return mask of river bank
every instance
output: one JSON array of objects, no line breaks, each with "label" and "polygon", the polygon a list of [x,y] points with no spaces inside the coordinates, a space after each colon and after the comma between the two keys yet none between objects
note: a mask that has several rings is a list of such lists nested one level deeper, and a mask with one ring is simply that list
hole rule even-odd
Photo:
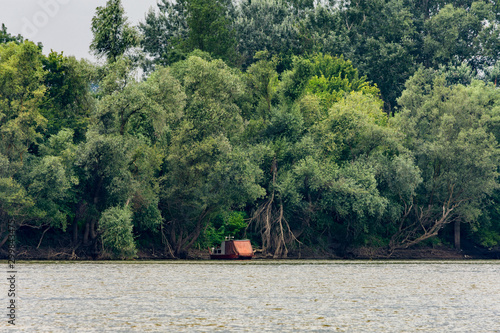
[{"label": "river bank", "polygon": [[[310,248],[298,250],[290,251],[285,259],[320,259],[343,260],[347,259],[358,260],[365,260],[398,259],[409,260],[413,259],[417,260],[452,260],[475,259],[500,259],[500,249],[489,250],[485,249],[474,248],[458,250],[444,246],[439,246],[435,247],[425,247],[395,250],[391,255],[384,248],[371,248],[365,247],[349,249],[343,256],[333,253],[311,249]],[[24,246],[17,249],[16,258],[18,260],[110,260],[111,256],[107,253],[96,255],[89,249],[81,248],[76,250],[69,248],[39,248]],[[168,253],[161,249],[150,248],[139,250],[137,254],[136,260],[175,260],[170,253]],[[181,257],[182,259],[195,260],[209,260],[209,255],[207,250],[191,249]],[[266,255],[257,249],[255,259],[259,260],[274,259],[272,255]],[[4,260],[7,259],[8,254],[3,248],[0,252],[0,259]]]}]

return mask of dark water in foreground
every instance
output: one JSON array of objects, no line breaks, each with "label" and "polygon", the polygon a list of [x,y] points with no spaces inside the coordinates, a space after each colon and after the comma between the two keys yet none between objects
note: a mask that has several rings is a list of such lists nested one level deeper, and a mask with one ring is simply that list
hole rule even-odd
[{"label": "dark water in foreground", "polygon": [[[210,331],[233,332],[275,332],[310,331],[341,332],[500,332],[500,261],[404,262],[284,261],[255,261],[245,262],[165,262],[41,263],[18,263],[18,305],[15,331],[30,332],[205,332]],[[7,319],[2,319],[0,330],[7,328]],[[2,299],[7,305],[7,284]]]}]

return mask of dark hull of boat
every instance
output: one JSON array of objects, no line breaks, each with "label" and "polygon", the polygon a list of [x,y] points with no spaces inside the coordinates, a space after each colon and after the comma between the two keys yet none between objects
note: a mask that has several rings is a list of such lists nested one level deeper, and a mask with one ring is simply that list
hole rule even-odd
[{"label": "dark hull of boat", "polygon": [[253,256],[241,256],[237,254],[215,254],[211,254],[210,257],[210,259],[224,260],[248,260],[252,259]]}]

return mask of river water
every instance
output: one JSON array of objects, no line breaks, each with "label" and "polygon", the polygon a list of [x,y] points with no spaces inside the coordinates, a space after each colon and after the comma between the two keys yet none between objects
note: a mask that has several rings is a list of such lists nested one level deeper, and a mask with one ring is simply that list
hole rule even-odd
[{"label": "river water", "polygon": [[19,263],[17,276],[18,304],[15,329],[4,319],[0,324],[0,331],[43,332],[293,332],[300,331],[355,332],[500,332],[500,261],[453,261],[447,262],[405,261],[264,261],[254,260],[244,262],[184,261],[150,262],[54,263]]}]

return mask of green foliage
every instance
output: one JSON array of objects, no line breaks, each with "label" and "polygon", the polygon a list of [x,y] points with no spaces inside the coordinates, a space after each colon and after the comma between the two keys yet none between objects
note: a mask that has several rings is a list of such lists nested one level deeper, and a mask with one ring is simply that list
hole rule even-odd
[{"label": "green foliage", "polygon": [[13,171],[8,158],[0,154],[0,215],[2,218],[2,229],[6,229],[7,225],[6,224],[9,219],[22,220],[25,216],[25,212],[32,208],[34,205],[33,199],[26,193],[26,189],[17,182],[12,176],[14,172]]},{"label": "green foliage", "polygon": [[499,153],[496,136],[498,105],[500,96],[493,86],[475,80],[467,87],[460,85],[446,87],[443,76],[434,76],[420,69],[407,84],[407,89],[399,100],[404,109],[396,119],[400,127],[407,135],[406,146],[414,152],[417,164],[422,172],[423,181],[412,204],[418,207],[426,206],[426,215],[417,215],[419,222],[427,228],[443,225],[457,219],[467,222],[476,221],[481,213],[480,207],[481,199],[490,194],[497,188]]},{"label": "green foliage", "polygon": [[203,226],[206,225],[208,216],[216,210],[240,206],[252,201],[263,195],[262,188],[257,184],[262,172],[249,159],[245,151],[236,147],[222,134],[207,136],[200,140],[197,131],[190,122],[185,122],[174,135],[167,157],[164,163],[164,175],[161,179],[161,206],[163,216],[170,221],[169,228],[181,239],[171,238],[178,251],[194,243],[199,235]]},{"label": "green foliage", "polygon": [[0,131],[2,138],[0,144],[2,152],[11,159],[19,158],[21,162],[30,145],[35,144],[43,137],[42,132],[46,125],[46,119],[41,115],[39,107],[43,99],[46,89],[42,81],[45,73],[42,68],[41,55],[40,49],[31,42],[27,41],[21,44],[9,43],[0,45]]},{"label": "green foliage", "polygon": [[481,229],[474,234],[474,238],[475,238],[477,243],[482,246],[490,249],[494,247],[496,247],[500,245],[500,233],[497,231],[492,231],[485,229]]},{"label": "green foliage", "polygon": [[[98,104],[96,116],[102,124],[102,130],[108,133],[116,133],[123,135],[127,132],[140,133],[154,142],[167,133],[170,125],[180,118],[185,104],[185,95],[177,80],[173,78],[168,69],[158,69],[146,82],[138,82],[127,78],[121,90],[107,95],[108,88],[102,89],[105,94]],[[113,71],[103,80],[108,81],[111,87],[119,83]]]},{"label": "green foliage", "polygon": [[67,216],[70,212],[68,207],[71,203],[71,194],[69,190],[78,183],[77,178],[71,176],[71,169],[66,168],[61,157],[57,156],[46,156],[42,158],[32,161],[26,165],[27,172],[25,172],[22,178],[23,183],[27,189],[27,193],[34,199],[35,205],[32,210],[31,215],[37,219],[39,224],[46,224],[64,231],[66,228]]},{"label": "green foliage", "polygon": [[180,44],[188,37],[188,27],[186,19],[187,11],[187,1],[181,0],[173,2],[167,0],[163,0],[157,3],[158,9],[158,13],[151,9],[146,15],[145,20],[138,25],[142,35],[141,44],[143,50],[153,57],[153,62],[160,65],[168,65],[184,58],[184,51],[180,49]]},{"label": "green foliage", "polygon": [[[326,224],[330,232],[343,230],[343,236],[331,236],[338,241],[346,238],[352,240],[364,234],[375,233],[377,226],[386,219],[397,220],[398,216],[394,216],[394,210],[398,210],[399,197],[412,195],[420,181],[419,173],[405,149],[400,145],[401,134],[389,126],[380,101],[369,95],[358,93],[349,94],[329,110],[327,116],[313,127],[313,134],[320,150],[316,163],[303,168],[309,172],[327,167],[321,179],[311,175],[303,182],[309,186],[309,206],[313,205],[319,214],[317,218],[326,213],[334,218]],[[342,228],[333,226],[334,223],[342,224]],[[320,179],[318,185],[313,184]],[[325,224],[324,217],[321,223]]]},{"label": "green foliage", "polygon": [[[272,60],[260,59],[249,67],[246,72],[246,81],[248,89],[252,95],[251,106],[252,115],[248,117],[259,117],[263,119],[268,119],[271,112],[271,107],[275,98],[278,84],[278,75],[276,71],[276,60],[274,57]],[[256,57],[260,57],[265,58],[269,54],[266,52],[257,52]]]},{"label": "green foliage", "polygon": [[497,87],[500,82],[500,63],[498,60],[493,67],[488,68],[486,75],[487,75],[486,78],[488,82],[494,83],[495,87],[496,85]]},{"label": "green foliage", "polygon": [[158,4],[159,12],[150,11],[147,15],[145,21],[140,24],[140,29],[143,35],[142,45],[144,50],[152,55],[156,64],[167,65],[186,58],[189,53],[197,49],[208,53],[215,57],[234,64],[237,60],[237,55],[235,49],[236,41],[231,25],[230,14],[232,10],[232,2],[225,0],[180,0],[173,3],[163,0]]},{"label": "green foliage", "polygon": [[234,132],[239,132],[242,128],[242,123],[241,112],[237,104],[238,99],[242,96],[244,87],[240,76],[231,69],[223,62],[219,60],[208,61],[196,56],[192,56],[182,62],[178,63],[174,66],[174,74],[180,81],[184,88],[187,98],[187,103],[184,116],[186,120],[192,122],[199,134],[202,136],[219,133],[226,133],[229,137]]},{"label": "green foliage", "polygon": [[232,2],[228,0],[189,0],[186,7],[187,15],[186,21],[188,26],[188,38],[187,43],[189,46],[189,50],[199,49],[209,53],[216,57],[228,62],[235,61],[236,56],[235,51],[236,40],[233,32],[231,28],[231,22],[227,14],[231,10]]},{"label": "green foliage", "polygon": [[[237,49],[242,57],[242,65],[244,69],[252,63],[257,52],[262,51],[267,51],[272,56],[278,56],[282,58],[290,58],[291,55],[301,53],[301,46],[299,38],[299,32],[295,23],[297,18],[293,13],[292,7],[284,1],[276,0],[256,0],[252,1],[244,1],[240,2],[236,10],[236,17],[234,21],[234,27],[236,38],[238,42]],[[285,63],[288,60],[283,59]]]},{"label": "green foliage", "polygon": [[178,254],[194,243],[207,223],[209,216],[217,211],[244,205],[262,195],[262,188],[257,184],[262,172],[252,162],[245,151],[234,142],[243,130],[243,123],[240,109],[236,103],[243,92],[243,83],[240,77],[219,60],[208,61],[195,56],[191,57],[175,65],[173,71],[183,85],[187,98],[187,102],[183,117],[173,132],[170,140],[165,147],[166,153],[161,180],[160,206],[163,216],[169,222],[167,228],[172,235],[170,241],[175,246],[175,250]]},{"label": "green foliage", "polygon": [[92,202],[100,212],[109,207],[124,203],[128,198],[133,190],[132,176],[129,171],[128,164],[130,156],[130,146],[132,142],[120,136],[114,135],[101,135],[91,128],[87,133],[86,142],[79,146],[76,163],[81,173],[82,184],[87,202]]},{"label": "green foliage", "polygon": [[137,252],[134,241],[132,231],[132,213],[128,207],[120,208],[122,207],[111,207],[102,213],[99,223],[99,231],[101,234],[103,245],[107,249],[111,250],[116,258],[125,259],[130,259],[135,257]]},{"label": "green foliage", "polygon": [[491,4],[481,1],[474,1],[469,8],[454,7],[452,4],[448,4],[441,9],[438,14],[432,17],[424,23],[427,34],[424,39],[424,54],[427,59],[429,65],[437,67],[438,64],[445,64],[450,63],[459,64],[465,61],[473,65],[477,66],[477,60],[484,61],[479,59],[488,55],[489,50],[483,47],[489,44],[488,39],[493,39],[498,38],[498,32],[483,24],[485,20],[490,21],[494,20]]},{"label": "green foliage", "polygon": [[322,141],[322,145],[329,156],[342,160],[356,159],[358,156],[375,151],[381,146],[386,149],[395,149],[398,143],[393,131],[385,126],[387,122],[387,116],[381,112],[381,105],[380,101],[372,97],[357,93],[352,93],[331,108],[328,112],[328,116],[321,122],[317,126],[318,139]]},{"label": "green foliage", "polygon": [[[272,108],[271,118],[264,126],[265,130],[258,132],[270,151],[262,154],[265,162],[260,165],[263,170],[271,170],[272,178],[267,172],[265,179],[267,191],[266,199],[255,209],[260,215],[254,216],[254,227],[260,228],[263,247],[276,255],[283,253],[279,238],[289,245],[295,235],[301,235],[301,241],[316,245],[318,234],[323,234],[322,242],[346,246],[387,229],[386,223],[394,223],[401,215],[400,196],[410,197],[421,180],[410,153],[401,145],[402,134],[389,125],[387,115],[382,112],[382,103],[376,95],[359,92],[344,93],[342,100],[332,104],[330,109],[320,106],[320,97],[312,93],[306,94],[287,107],[289,100],[284,104]],[[283,86],[295,73],[291,72],[289,78],[284,77],[280,93],[285,94]],[[311,73],[314,67],[310,61],[301,64],[308,65]],[[328,69],[334,66],[324,66]]]},{"label": "green foliage", "polygon": [[482,215],[476,222],[471,224],[471,229],[472,233],[470,236],[476,243],[487,248],[498,247],[500,244],[500,217],[499,192],[497,189],[491,196],[487,197],[483,204]]},{"label": "green foliage", "polygon": [[139,37],[138,33],[134,27],[129,26],[127,19],[124,15],[124,10],[120,0],[108,0],[105,7],[97,7],[95,16],[92,19],[92,24],[91,28],[93,35],[93,39],[90,48],[97,56],[105,56],[109,62],[115,62],[119,56],[123,55],[130,48],[138,45],[139,41]]},{"label": "green foliage", "polygon": [[264,133],[267,138],[277,140],[284,142],[295,142],[299,140],[304,131],[303,120],[301,113],[297,108],[290,109],[286,106],[280,106],[282,107],[272,109],[270,120]]},{"label": "green foliage", "polygon": [[319,53],[306,58],[305,57],[295,58],[293,69],[283,75],[280,91],[283,97],[290,102],[292,102],[307,94],[315,95],[320,100],[320,104],[324,111],[343,98],[345,94],[355,91],[359,91],[376,96],[379,94],[378,88],[369,84],[366,77],[359,77],[358,71],[353,67],[351,61],[345,60],[342,56],[338,58]]},{"label": "green foliage", "polygon": [[306,87],[310,79],[313,74],[313,66],[311,62],[307,59],[300,57],[294,59],[293,69],[284,73],[283,72],[280,88],[279,86],[279,91],[283,99],[289,103],[291,103],[296,100],[300,98],[303,94]]},{"label": "green foliage", "polygon": [[39,46],[9,34],[3,25],[0,34],[0,241],[4,240],[10,220],[18,227],[51,228],[62,234],[71,225],[73,246],[79,245],[88,254],[91,248],[112,252],[116,258],[134,258],[137,245],[162,244],[173,256],[183,256],[192,245],[212,246],[230,234],[240,238],[248,233],[263,251],[282,258],[298,242],[327,250],[346,251],[349,246],[387,246],[391,249],[419,244],[431,246],[440,229],[454,221],[467,222],[468,241],[489,248],[498,246],[498,178],[500,127],[500,92],[496,87],[499,75],[499,6],[490,1],[447,1],[367,0],[351,1],[261,0],[233,2],[226,0],[162,0],[140,25],[144,75],[140,81],[129,51],[140,43],[137,31],[127,23],[120,0],[111,0],[97,9],[92,22],[92,50],[109,61],[101,67],[53,52],[44,57]]},{"label": "green foliage", "polygon": [[89,83],[93,70],[92,66],[84,61],[78,61],[73,57],[64,57],[62,53],[51,52],[48,56],[42,60],[44,69],[46,73],[44,77],[44,83],[47,88],[43,103],[41,113],[47,120],[47,128],[46,135],[57,134],[62,128],[71,128],[75,133],[75,137],[78,142],[83,140],[90,118],[90,111],[93,106],[93,101],[90,95]]},{"label": "green foliage", "polygon": [[229,212],[225,212],[215,215],[211,220],[201,236],[198,242],[201,248],[203,248],[220,245],[221,242],[224,241],[225,237],[231,236],[237,239],[243,239],[245,231],[248,225],[245,220],[248,219],[246,212],[240,211],[231,211]]},{"label": "green foliage", "polygon": [[8,34],[7,29],[4,23],[2,23],[2,27],[0,31],[0,44],[4,44],[10,42],[22,43],[24,39],[20,34],[17,36],[12,36],[9,32]]},{"label": "green foliage", "polygon": [[344,60],[343,55],[339,58],[332,57],[328,55],[318,54],[311,58],[313,66],[313,75],[305,88],[306,92],[319,96],[322,106],[326,109],[343,98],[345,94],[354,91],[361,91],[366,94],[371,94],[376,96],[380,93],[376,86],[371,86],[367,81],[366,76],[360,78],[357,70],[353,67],[351,62]]},{"label": "green foliage", "polygon": [[74,162],[76,158],[76,147],[73,142],[74,133],[72,129],[63,129],[55,135],[50,136],[50,137],[44,144],[40,146],[40,153],[45,156],[57,156],[61,158],[61,162],[69,169],[72,167]]},{"label": "green foliage", "polygon": [[[0,151],[2,170],[0,177],[0,194],[2,203],[0,213],[2,217],[1,232],[5,231],[7,222],[12,220],[17,228],[28,226],[38,228],[44,226],[65,231],[68,219],[71,215],[75,197],[74,191],[79,181],[74,172],[75,150],[72,129],[63,129],[58,133],[45,133],[47,121],[43,113],[51,92],[52,85],[48,84],[50,72],[44,70],[42,66],[46,59],[42,55],[39,47],[27,41],[19,44],[11,43],[0,45],[0,131],[2,138],[0,145]],[[76,124],[70,123],[70,127]]]},{"label": "green foliage", "polygon": [[321,5],[304,20],[303,33],[310,42],[315,50],[328,54],[337,55],[343,54],[347,59],[351,60],[356,68],[379,88],[387,111],[395,105],[395,101],[403,89],[403,84],[415,70],[416,56],[418,49],[419,36],[417,27],[410,11],[400,0],[363,0],[353,2],[343,1],[333,5]]},{"label": "green foliage", "polygon": [[[205,2],[201,5],[194,1],[183,0],[172,4],[159,4],[160,14],[149,14],[143,30],[153,57],[161,56],[167,64],[185,58],[186,54],[196,47],[214,54],[220,54],[206,46],[206,35],[227,37],[219,39],[219,47],[232,54],[238,53],[241,57],[238,63],[244,70],[258,60],[255,56],[259,51],[266,51],[276,59],[276,70],[279,74],[292,69],[294,56],[302,56],[317,52],[344,57],[352,62],[359,72],[379,88],[386,112],[395,112],[396,101],[404,89],[404,83],[422,65],[435,68],[450,65],[459,67],[464,63],[481,72],[496,62],[500,54],[498,19],[498,6],[490,1],[446,1],[438,0],[414,2],[403,0],[321,1],[315,4],[311,1],[282,1],[272,0],[240,1],[234,10],[226,1],[221,6],[227,9],[216,9],[218,1]],[[319,74],[317,84],[323,89],[328,85]],[[234,64],[237,57],[217,56]],[[339,96],[324,96],[339,100]]]}]

